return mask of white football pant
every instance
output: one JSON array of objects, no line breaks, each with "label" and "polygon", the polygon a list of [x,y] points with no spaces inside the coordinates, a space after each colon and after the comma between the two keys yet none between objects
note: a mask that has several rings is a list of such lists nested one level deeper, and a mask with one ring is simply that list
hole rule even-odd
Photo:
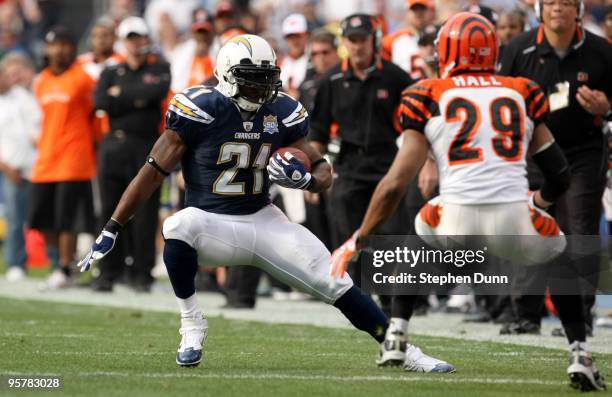
[{"label": "white football pant", "polygon": [[420,211],[415,220],[415,226],[417,234],[434,247],[441,248],[445,246],[445,236],[465,236],[472,235],[483,236],[482,240],[490,254],[509,260],[515,264],[531,265],[542,264],[562,253],[566,245],[565,237],[558,227],[554,219],[547,214],[530,209],[526,201],[494,204],[463,205],[443,203],[439,196],[429,201]]},{"label": "white football pant", "polygon": [[279,280],[299,290],[310,294],[327,303],[333,303],[354,284],[346,273],[343,278],[333,279],[330,274],[331,255],[322,242],[303,226],[290,222],[284,214],[275,206],[271,204],[251,215],[232,215],[211,213],[194,207],[188,207],[174,214],[164,222],[163,231],[164,238],[181,240],[197,250],[200,264],[215,266],[250,265],[257,266]]}]

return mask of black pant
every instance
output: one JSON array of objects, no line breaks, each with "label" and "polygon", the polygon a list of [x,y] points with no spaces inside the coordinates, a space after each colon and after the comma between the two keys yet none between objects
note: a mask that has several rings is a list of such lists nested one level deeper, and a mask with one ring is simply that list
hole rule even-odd
[{"label": "black pant", "polygon": [[[568,190],[556,203],[553,213],[560,227],[566,235],[598,235],[601,212],[601,199],[605,185],[605,173],[606,169],[605,152],[600,148],[594,148],[572,153],[566,153],[570,166],[571,178],[571,184]],[[558,311],[564,326],[571,323],[584,322],[592,326],[592,319],[590,313],[595,301],[595,292],[592,286],[596,285],[599,271],[599,257],[595,255],[584,257],[575,263],[581,275],[585,275],[589,282],[583,284],[583,296],[560,296],[554,293],[558,285],[549,285],[553,302]],[[543,289],[542,294],[514,296],[513,301],[517,317],[540,323],[544,294]],[[546,286],[547,272],[533,274],[527,278],[523,275],[518,275],[518,283],[532,291],[536,285]],[[571,249],[571,237],[569,243]]]},{"label": "black pant", "polygon": [[[114,249],[99,263],[100,277],[110,282],[117,281],[128,265],[129,272],[127,275],[131,284],[150,285],[153,279],[150,273],[155,264],[156,256],[156,240],[158,224],[158,216],[160,197],[158,189],[145,204],[125,226],[119,234]],[[102,209],[100,222],[105,223],[111,216],[124,191],[143,165],[155,141],[155,137],[148,139],[137,138],[123,135],[116,136],[112,131],[105,138],[100,147],[98,155],[99,180]]]}]

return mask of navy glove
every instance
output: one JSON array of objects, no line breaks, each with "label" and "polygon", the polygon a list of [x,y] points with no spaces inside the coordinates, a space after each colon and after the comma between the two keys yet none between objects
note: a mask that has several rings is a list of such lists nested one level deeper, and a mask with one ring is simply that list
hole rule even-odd
[{"label": "navy glove", "polygon": [[95,241],[88,253],[77,265],[81,272],[89,270],[93,262],[102,258],[108,254],[113,248],[121,225],[117,222],[111,219],[107,224]]},{"label": "navy glove", "polygon": [[271,157],[267,169],[269,175],[269,179],[280,186],[293,189],[301,189],[305,190],[309,188],[313,182],[313,178],[310,172],[308,172],[300,161],[290,153],[285,153],[283,157],[278,153]]}]

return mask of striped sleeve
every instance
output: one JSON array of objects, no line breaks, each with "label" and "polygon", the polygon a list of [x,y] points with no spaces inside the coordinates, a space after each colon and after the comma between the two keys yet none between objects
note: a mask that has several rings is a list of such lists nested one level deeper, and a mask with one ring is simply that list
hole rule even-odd
[{"label": "striped sleeve", "polygon": [[430,86],[425,85],[420,82],[410,87],[403,91],[400,104],[397,110],[397,120],[402,131],[409,129],[424,133],[426,123],[433,117],[439,113],[438,106],[432,97]]},{"label": "striped sleeve", "polygon": [[535,127],[545,121],[549,110],[548,100],[546,95],[537,83],[528,80],[526,92],[525,103],[528,117],[533,120]]}]

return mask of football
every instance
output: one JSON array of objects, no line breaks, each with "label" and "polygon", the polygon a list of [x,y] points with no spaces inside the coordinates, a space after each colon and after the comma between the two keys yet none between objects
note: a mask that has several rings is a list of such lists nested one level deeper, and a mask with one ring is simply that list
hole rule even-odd
[{"label": "football", "polygon": [[310,160],[306,154],[302,151],[298,149],[291,147],[282,147],[272,154],[274,157],[277,153],[283,156],[285,153],[289,153],[298,159],[305,167],[306,171],[311,172],[311,164]]}]

